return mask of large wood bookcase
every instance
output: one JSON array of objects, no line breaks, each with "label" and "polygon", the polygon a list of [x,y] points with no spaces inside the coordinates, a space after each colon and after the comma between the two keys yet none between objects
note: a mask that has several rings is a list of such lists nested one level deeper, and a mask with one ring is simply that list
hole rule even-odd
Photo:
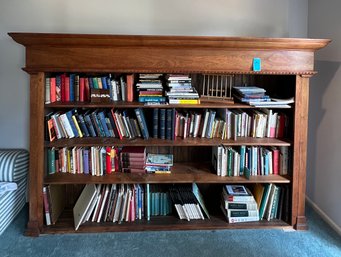
[{"label": "large wood bookcase", "polygon": [[[89,183],[183,183],[214,184],[218,185],[232,183],[287,183],[291,190],[291,218],[289,223],[278,220],[236,224],[228,224],[222,215],[214,216],[209,220],[185,222],[173,217],[162,217],[151,220],[118,225],[105,223],[85,224],[76,232],[163,230],[250,228],[293,228],[298,230],[307,229],[305,211],[306,167],[309,84],[309,78],[314,75],[314,52],[328,44],[330,40],[318,39],[260,38],[216,37],[100,35],[56,34],[19,33],[8,33],[14,40],[26,47],[26,63],[24,69],[30,76],[30,159],[29,182],[29,221],[27,227],[27,235],[36,236],[42,233],[63,233],[74,232],[71,212],[66,211],[55,226],[45,226],[44,221],[42,188],[44,184],[65,184],[79,186]],[[240,138],[236,141],[230,140],[205,139],[165,140],[155,139],[145,140],[141,139],[121,141],[115,138],[107,139],[95,138],[64,140],[44,142],[44,116],[47,110],[62,110],[73,108],[133,108],[137,106],[144,108],[155,108],[151,106],[144,106],[136,102],[130,103],[61,103],[45,104],[45,75],[58,72],[101,73],[174,73],[201,74],[232,74],[242,78],[251,77],[258,85],[269,84],[273,91],[284,92],[288,89],[296,99],[291,111],[292,130],[291,137],[285,140],[271,139]],[[108,145],[138,145],[166,147],[174,147],[174,151],[191,159],[191,150],[202,147],[207,150],[209,146],[222,144],[229,145],[290,146],[293,154],[290,176],[255,176],[248,180],[242,177],[218,177],[203,163],[178,163],[170,176],[158,176],[154,174],[137,174],[117,173],[100,177],[79,175],[57,174],[47,176],[45,171],[46,153],[45,148],[55,146],[87,146],[94,145],[103,146]],[[219,104],[183,105],[170,105],[164,108],[253,108],[237,103],[224,106]],[[252,60],[256,57],[262,60],[262,71],[252,72]]]}]

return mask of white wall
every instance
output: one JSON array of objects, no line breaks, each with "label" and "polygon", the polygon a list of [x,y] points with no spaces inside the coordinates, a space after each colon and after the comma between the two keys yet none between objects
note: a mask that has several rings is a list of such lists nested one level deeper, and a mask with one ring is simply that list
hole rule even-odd
[{"label": "white wall", "polygon": [[324,1],[314,0],[310,0],[309,5],[308,36],[315,38],[331,38],[333,41],[328,47],[318,52],[316,56],[316,69],[320,73],[311,80],[310,93],[309,141],[308,158],[307,183],[307,195],[318,207],[323,213],[331,219],[341,232],[341,229],[341,137],[341,120],[340,116],[341,104],[341,33],[339,26],[341,23],[341,1],[337,0],[330,0]]},{"label": "white wall", "polygon": [[[293,29],[293,35],[303,37],[307,34],[303,25],[306,17],[300,14],[304,13],[306,9],[298,4],[293,0],[242,0],[198,0],[194,1],[186,0],[126,0],[122,1],[104,0],[91,1],[77,0],[57,0],[53,1],[39,0],[14,0],[8,1],[0,0],[0,140],[0,147],[19,147],[28,148],[29,143],[28,132],[29,98],[28,99],[29,87],[28,75],[19,68],[24,67],[24,48],[10,39],[6,32],[50,32],[128,34],[210,35],[280,37],[288,37]],[[290,20],[298,21],[299,26],[289,27]]]}]

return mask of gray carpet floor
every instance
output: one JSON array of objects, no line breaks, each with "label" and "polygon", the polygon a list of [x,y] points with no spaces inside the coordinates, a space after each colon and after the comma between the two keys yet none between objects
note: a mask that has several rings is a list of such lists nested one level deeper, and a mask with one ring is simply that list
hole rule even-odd
[{"label": "gray carpet floor", "polygon": [[15,220],[0,237],[0,257],[25,256],[71,256],[75,257],[100,256],[136,256],[140,257],[145,256],[151,257],[158,256],[232,256],[270,256],[274,257],[281,256],[336,256],[341,257],[341,237],[336,233],[308,206],[307,211],[309,230],[304,232],[276,230],[230,230],[208,231],[178,231],[119,233],[81,234],[53,235],[44,235],[37,238],[32,238],[23,236],[24,229],[27,221],[27,207],[22,211]]}]

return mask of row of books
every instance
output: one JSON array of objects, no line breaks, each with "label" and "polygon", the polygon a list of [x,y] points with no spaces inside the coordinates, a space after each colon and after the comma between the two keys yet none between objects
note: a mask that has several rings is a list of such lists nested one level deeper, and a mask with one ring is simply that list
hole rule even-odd
[{"label": "row of books", "polygon": [[192,190],[192,186],[176,185],[172,186],[129,184],[122,184],[102,185],[86,184],[73,209],[75,230],[78,230],[79,226],[84,223],[89,221],[94,222],[111,222],[115,223],[130,222],[137,220],[145,219],[149,220],[154,216],[163,216],[171,214],[173,205],[179,216],[180,219],[204,219],[199,202]]},{"label": "row of books", "polygon": [[112,109],[111,111],[105,110],[89,110],[84,113],[80,113],[77,109],[73,109],[64,113],[62,112],[51,112],[45,116],[47,132],[46,130],[47,139],[52,142],[57,139],[80,137],[78,138],[87,137],[117,137],[121,139],[124,137],[127,138],[143,137],[148,140],[149,136],[146,121],[144,115],[143,110],[138,108],[139,109],[135,109],[135,113],[130,113],[124,110],[122,112]]},{"label": "row of books", "polygon": [[284,185],[266,184],[255,184],[255,192],[258,192],[260,201],[259,206],[259,215],[260,219],[270,220],[275,219],[280,219],[288,222],[290,219],[289,215],[290,197],[290,192],[289,187]]},{"label": "row of books", "polygon": [[170,109],[156,108],[152,109],[152,122],[148,122],[149,119],[146,119],[145,110],[141,108],[137,108],[133,110],[89,110],[83,113],[75,109],[70,110],[66,112],[52,112],[46,115],[46,123],[48,140],[52,141],[63,138],[86,137],[103,137],[130,138],[142,137],[147,140],[150,136],[149,129],[152,129],[153,134],[153,138],[173,140],[177,137],[188,138],[186,137],[193,137],[231,139],[235,140],[239,137],[254,137],[261,138],[265,137],[274,138],[282,138],[287,136],[288,128],[288,120],[287,115],[269,110],[252,110],[248,111],[223,109],[206,109],[201,112],[186,111],[186,110],[179,111],[174,108]]},{"label": "row of books", "polygon": [[288,146],[271,147],[251,146],[240,146],[236,147],[218,146],[212,146],[212,164],[218,176],[242,176],[273,175],[287,175],[290,167],[289,148]]},{"label": "row of books", "polygon": [[83,174],[89,174],[95,176],[100,176],[114,172],[120,171],[120,149],[113,147],[77,147],[67,148],[69,147],[57,148],[53,147],[47,149],[47,163],[48,165],[47,170],[48,174],[60,173]]},{"label": "row of books", "polygon": [[144,218],[146,209],[145,207],[146,195],[149,195],[148,188],[147,186],[146,192],[144,186],[137,184],[129,185],[131,184],[123,184],[101,185],[87,184],[83,190],[73,209],[74,216],[75,228],[77,230],[81,224],[88,221],[95,222],[115,222],[119,223],[126,222],[131,222]]},{"label": "row of books", "polygon": [[242,185],[224,185],[223,189],[222,194],[221,208],[223,212],[227,219],[228,223],[235,223],[255,221],[259,221],[259,212],[257,203],[254,197],[249,189]]},{"label": "row of books", "polygon": [[115,172],[134,173],[170,173],[173,165],[173,154],[160,154],[146,153],[146,148],[142,146],[137,146],[115,147],[114,146],[98,147],[92,146],[94,147],[69,147],[57,148],[53,147],[47,149],[47,170],[48,174],[60,173],[83,174],[89,174],[95,176],[101,176]]},{"label": "row of books", "polygon": [[99,89],[108,90],[111,101],[133,101],[133,95],[134,75],[130,74],[114,78],[110,74],[103,76],[91,76],[76,74],[68,74],[65,73],[45,78],[45,103],[47,104],[57,102],[86,102],[90,101],[91,95],[91,89]]}]

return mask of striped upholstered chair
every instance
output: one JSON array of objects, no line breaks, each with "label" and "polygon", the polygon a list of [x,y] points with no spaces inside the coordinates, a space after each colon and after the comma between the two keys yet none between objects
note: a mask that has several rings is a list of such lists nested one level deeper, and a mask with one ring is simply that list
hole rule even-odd
[{"label": "striped upholstered chair", "polygon": [[17,184],[17,189],[13,191],[14,190],[7,191],[0,193],[0,235],[3,233],[26,203],[27,189],[27,181],[28,173],[29,155],[26,150],[16,149],[0,149],[0,182],[13,182]]}]

